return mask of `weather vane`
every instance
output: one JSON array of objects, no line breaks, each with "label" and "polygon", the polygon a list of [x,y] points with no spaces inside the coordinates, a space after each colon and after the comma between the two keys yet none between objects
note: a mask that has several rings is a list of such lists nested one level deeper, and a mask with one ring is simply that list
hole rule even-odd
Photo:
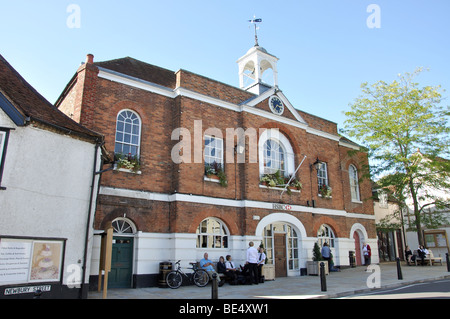
[{"label": "weather vane", "polygon": [[258,26],[257,28],[257,23],[261,23],[262,21],[262,19],[261,18],[257,18],[254,16],[252,20],[249,20],[247,21],[253,24],[254,24],[255,34],[255,46],[259,46],[258,41],[257,31],[259,28]]}]

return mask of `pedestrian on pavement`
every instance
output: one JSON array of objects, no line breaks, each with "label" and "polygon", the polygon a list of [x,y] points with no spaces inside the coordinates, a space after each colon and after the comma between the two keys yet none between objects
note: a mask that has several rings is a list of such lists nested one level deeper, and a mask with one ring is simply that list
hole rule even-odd
[{"label": "pedestrian on pavement", "polygon": [[[371,247],[365,242],[364,241],[362,251],[363,249],[363,254],[365,262],[365,266],[369,266],[371,263]],[[367,269],[366,270],[367,272]]]},{"label": "pedestrian on pavement", "polygon": [[331,270],[331,251],[329,246],[327,242],[326,241],[323,245],[321,252],[322,257],[328,262],[328,269]]},{"label": "pedestrian on pavement", "polygon": [[257,268],[258,258],[258,250],[254,247],[254,243],[250,241],[249,246],[247,250],[247,254],[246,263],[248,267],[250,274],[251,277],[254,284],[258,284],[258,272]]},{"label": "pedestrian on pavement", "polygon": [[259,247],[258,250],[259,250],[257,267],[258,273],[258,282],[260,283],[264,282],[262,280],[262,269],[265,263],[266,255],[264,252],[264,248],[263,247]]}]

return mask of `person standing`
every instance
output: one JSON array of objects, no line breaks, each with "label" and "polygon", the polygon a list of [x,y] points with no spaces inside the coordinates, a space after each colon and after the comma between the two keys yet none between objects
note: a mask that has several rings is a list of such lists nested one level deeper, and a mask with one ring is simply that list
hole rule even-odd
[{"label": "person standing", "polygon": [[258,272],[257,268],[258,260],[258,250],[254,247],[254,243],[250,241],[249,246],[247,250],[247,255],[246,262],[248,266],[250,274],[250,278],[251,277],[254,284],[258,284]]},{"label": "person standing", "polygon": [[328,263],[328,268],[330,272],[331,268],[331,251],[329,246],[327,242],[325,242],[322,248],[321,253],[322,256],[324,260],[326,260]]},{"label": "person standing", "polygon": [[258,282],[261,283],[262,283],[262,269],[265,263],[266,255],[264,252],[264,248],[263,247],[259,247],[258,261],[257,265],[258,275]]},{"label": "person standing", "polygon": [[364,241],[362,251],[363,249],[363,254],[365,262],[365,266],[369,266],[371,262],[371,247],[365,242]]}]

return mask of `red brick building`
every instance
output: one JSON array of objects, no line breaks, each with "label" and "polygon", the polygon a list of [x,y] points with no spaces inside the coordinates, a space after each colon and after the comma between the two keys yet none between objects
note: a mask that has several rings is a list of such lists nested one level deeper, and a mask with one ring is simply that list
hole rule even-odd
[{"label": "red brick building", "polygon": [[[250,240],[264,244],[270,264],[275,265],[276,276],[298,276],[312,257],[314,242],[331,244],[335,265],[349,266],[349,251],[356,251],[360,263],[360,246],[364,240],[374,248],[372,262],[378,262],[371,186],[368,180],[359,181],[364,165],[368,164],[367,154],[359,151],[359,146],[339,135],[335,123],[296,109],[278,87],[277,58],[256,45],[238,60],[240,89],[182,69],[174,72],[127,57],[103,62],[94,62],[91,54],[77,71],[57,102],[59,109],[86,127],[104,135],[107,149],[116,155],[116,168],[102,175],[94,228],[100,232],[110,220],[116,230],[116,254],[113,258],[112,286],[139,287],[156,285],[160,262],[182,260],[183,264],[201,259],[205,250],[213,260],[229,254],[239,263],[245,263],[245,251]],[[288,189],[284,186],[290,181],[298,188]],[[114,265],[115,258],[120,255],[124,259]],[[93,276],[98,255],[94,253]],[[245,132],[245,141],[238,135]]]}]

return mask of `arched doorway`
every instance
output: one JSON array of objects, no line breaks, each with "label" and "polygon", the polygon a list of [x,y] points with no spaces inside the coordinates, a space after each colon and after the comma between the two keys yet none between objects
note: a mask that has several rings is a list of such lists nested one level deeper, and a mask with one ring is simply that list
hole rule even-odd
[{"label": "arched doorway", "polygon": [[354,242],[354,246],[356,261],[356,265],[362,265],[363,263],[362,248],[362,244],[368,237],[367,231],[363,225],[359,223],[355,223],[352,227],[350,233],[350,238],[353,238]]},{"label": "arched doorway", "polygon": [[267,216],[260,221],[256,230],[256,235],[262,236],[262,242],[265,249],[267,258],[266,262],[275,266],[275,277],[298,276],[300,273],[300,268],[302,263],[301,248],[302,238],[306,235],[306,231],[302,223],[292,215],[280,213],[274,213]]},{"label": "arched doorway", "polygon": [[111,288],[129,288],[132,286],[133,264],[134,236],[136,232],[136,227],[132,221],[123,217],[115,219],[112,223],[114,229],[112,250],[111,271],[108,277],[108,286]]}]

